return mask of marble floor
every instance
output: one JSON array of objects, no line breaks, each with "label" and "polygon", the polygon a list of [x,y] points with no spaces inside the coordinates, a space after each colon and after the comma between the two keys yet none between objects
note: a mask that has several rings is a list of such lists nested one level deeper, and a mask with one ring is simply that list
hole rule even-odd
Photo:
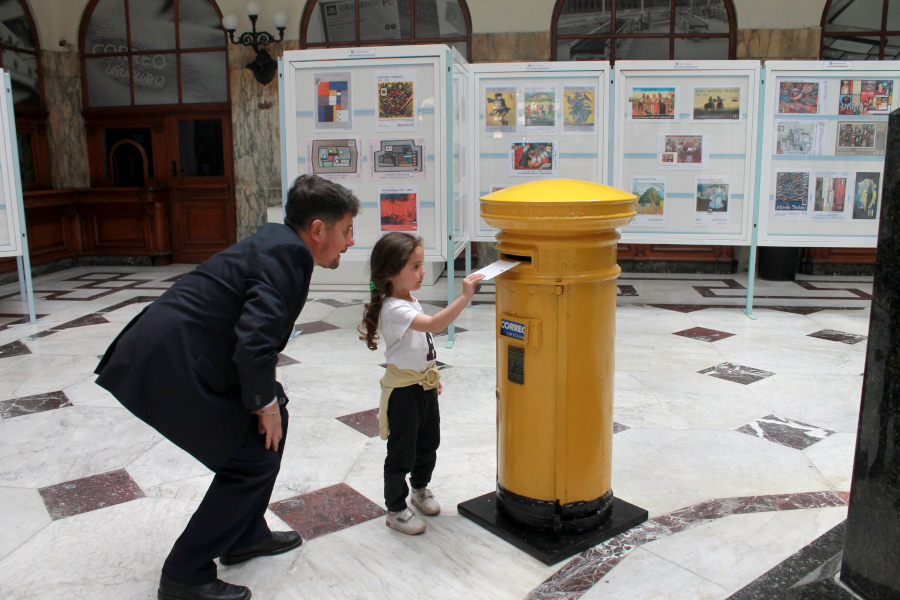
[{"label": "marble floor", "polygon": [[[306,540],[300,550],[219,570],[220,578],[252,587],[254,599],[629,599],[726,599],[845,519],[868,332],[871,278],[817,277],[790,282],[757,282],[753,321],[744,314],[747,275],[625,275],[620,278],[617,323],[612,487],[617,497],[649,510],[647,523],[551,567],[547,566],[457,514],[456,504],[491,491],[495,485],[494,292],[488,284],[458,320],[455,344],[445,349],[446,336],[439,337],[438,358],[443,364],[442,443],[431,487],[444,508],[421,537],[406,537],[384,526],[381,468],[385,452],[375,421],[383,354],[367,350],[355,332],[367,292],[360,286],[314,286],[291,341],[281,356],[279,376],[290,398],[291,424],[284,461],[267,516],[273,528],[295,528]],[[128,320],[192,266],[156,267],[82,267],[35,279],[39,325],[27,325],[16,284],[0,286],[0,597],[11,599],[71,599],[114,600],[155,598],[159,569],[171,545],[197,505],[212,477],[202,466],[138,420],[92,382],[98,357]],[[446,300],[446,278],[418,294],[427,312],[437,311]]]}]

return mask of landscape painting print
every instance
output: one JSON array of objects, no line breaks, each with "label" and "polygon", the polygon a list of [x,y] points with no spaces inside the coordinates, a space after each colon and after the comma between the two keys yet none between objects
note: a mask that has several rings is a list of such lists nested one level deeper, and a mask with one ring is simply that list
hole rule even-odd
[{"label": "landscape painting print", "polygon": [[741,100],[741,87],[693,87],[693,104],[692,121],[707,121],[711,120],[736,121],[740,120]]},{"label": "landscape painting print", "polygon": [[351,80],[351,72],[313,73],[315,117],[314,126],[314,131],[352,131]]},{"label": "landscape painting print", "polygon": [[665,227],[665,206],[666,184],[665,178],[648,176],[634,176],[631,181],[631,192],[637,197],[636,214],[629,226],[644,227]]}]

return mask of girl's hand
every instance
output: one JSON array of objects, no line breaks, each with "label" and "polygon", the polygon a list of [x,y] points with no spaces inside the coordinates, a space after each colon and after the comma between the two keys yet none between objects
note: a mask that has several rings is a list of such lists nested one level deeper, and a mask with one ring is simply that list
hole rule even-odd
[{"label": "girl's hand", "polygon": [[470,301],[476,292],[477,283],[483,279],[485,275],[479,274],[473,274],[463,279],[463,291],[462,296],[466,297]]},{"label": "girl's hand", "polygon": [[438,391],[439,395],[441,395],[443,390],[443,387],[441,382],[439,380]]}]

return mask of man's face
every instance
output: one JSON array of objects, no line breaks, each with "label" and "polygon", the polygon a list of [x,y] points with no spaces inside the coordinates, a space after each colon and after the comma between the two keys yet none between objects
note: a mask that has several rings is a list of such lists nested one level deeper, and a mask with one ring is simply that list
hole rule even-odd
[{"label": "man's face", "polygon": [[319,250],[316,254],[316,264],[322,267],[330,269],[337,269],[340,263],[340,255],[355,243],[353,236],[353,216],[348,212],[343,218],[335,222],[330,228],[326,225],[323,229],[324,232]]}]

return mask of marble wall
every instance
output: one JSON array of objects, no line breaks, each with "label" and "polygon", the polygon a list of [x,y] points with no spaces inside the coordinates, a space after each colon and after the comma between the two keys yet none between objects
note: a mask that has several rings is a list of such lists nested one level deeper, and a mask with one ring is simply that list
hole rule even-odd
[{"label": "marble wall", "polygon": [[[270,198],[279,198],[281,174],[278,83],[277,75],[272,81],[265,85],[260,84],[246,65],[255,58],[253,49],[230,44],[228,62],[231,90],[233,150],[235,175],[234,179],[237,221],[237,239],[241,240],[251,235],[267,222],[266,212]],[[269,50],[275,60],[286,50],[298,49],[300,43],[295,40],[269,46]]]},{"label": "marble wall", "polygon": [[736,50],[736,58],[760,60],[773,59],[805,59],[818,60],[821,37],[821,27],[797,29],[749,29],[737,31]]},{"label": "marble wall", "polygon": [[550,31],[544,32],[499,33],[472,34],[472,56],[473,62],[504,62],[527,61],[550,61]]},{"label": "marble wall", "polygon": [[53,188],[80,188],[89,187],[90,183],[85,123],[82,117],[82,95],[80,61],[77,53],[42,51],[41,56],[47,112],[47,131],[51,165],[51,179]]}]

